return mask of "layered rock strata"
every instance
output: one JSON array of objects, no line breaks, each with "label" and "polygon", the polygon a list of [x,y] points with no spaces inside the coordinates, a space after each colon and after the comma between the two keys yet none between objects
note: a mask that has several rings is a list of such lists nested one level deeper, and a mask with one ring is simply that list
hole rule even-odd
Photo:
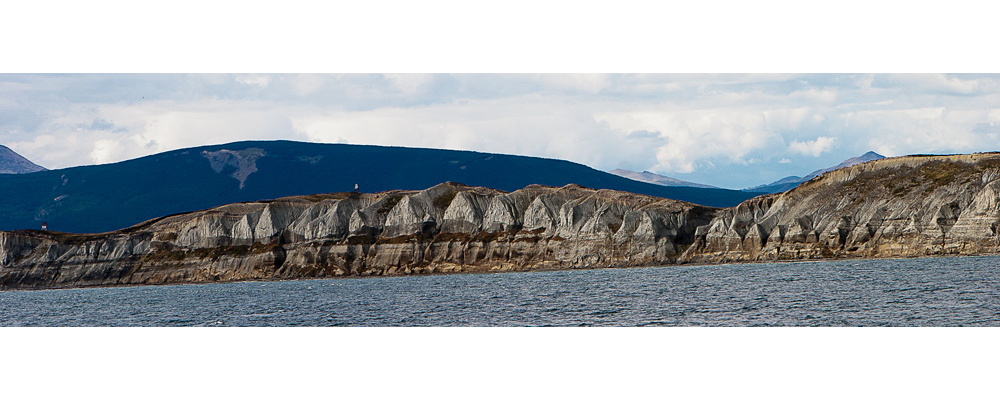
[{"label": "layered rock strata", "polygon": [[696,243],[679,256],[680,260],[706,263],[852,257],[907,257],[937,255],[968,255],[997,253],[1000,242],[997,227],[1000,220],[1000,154],[991,153],[947,156],[912,156],[878,160],[833,171],[811,180],[788,192],[750,199],[736,207],[722,210],[708,226],[699,228]]},{"label": "layered rock strata", "polygon": [[160,218],[120,231],[90,236],[37,231],[0,232],[0,288],[47,288],[101,285],[182,283],[316,277],[603,267],[855,257],[902,257],[953,254],[991,254],[1000,251],[1000,154],[977,154],[952,156],[912,156],[873,161],[824,174],[788,192],[754,198],[732,208],[718,209],[672,200],[607,190],[593,190],[574,185],[557,188],[533,185],[510,193],[446,182],[423,191],[393,191],[374,194],[338,193],[227,205],[208,210]]},{"label": "layered rock strata", "polygon": [[371,194],[346,193],[306,196],[237,204],[153,220],[125,230],[102,234],[82,235],[37,231],[0,232],[0,284],[4,288],[45,288],[102,285],[184,283],[360,275],[394,275],[442,272],[475,272],[611,266],[636,266],[673,262],[685,247],[695,242],[695,230],[711,221],[716,209],[678,201],[607,190],[593,190],[574,185],[557,188],[533,185],[510,193],[446,182],[423,191],[394,191]]}]

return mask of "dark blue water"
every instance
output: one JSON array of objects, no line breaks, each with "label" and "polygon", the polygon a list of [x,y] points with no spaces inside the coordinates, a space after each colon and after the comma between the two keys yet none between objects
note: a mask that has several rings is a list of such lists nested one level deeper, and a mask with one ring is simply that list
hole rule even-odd
[{"label": "dark blue water", "polygon": [[1000,257],[964,257],[896,260],[873,260],[587,270],[544,272],[424,276],[214,284],[0,292],[0,325],[5,326],[1000,326]]}]

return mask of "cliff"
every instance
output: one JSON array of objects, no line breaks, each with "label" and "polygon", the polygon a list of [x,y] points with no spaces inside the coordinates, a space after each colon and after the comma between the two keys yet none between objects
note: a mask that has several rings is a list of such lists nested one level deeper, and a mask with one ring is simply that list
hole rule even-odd
[{"label": "cliff", "polygon": [[559,188],[533,185],[509,193],[447,182],[422,191],[390,191],[373,194],[343,193],[293,197],[229,205],[156,219],[120,231],[89,235],[36,231],[0,232],[0,288],[45,288],[103,285],[181,283],[316,277],[547,269],[857,257],[904,257],[929,255],[997,253],[1000,243],[1000,153],[948,156],[913,156],[873,161],[826,173],[788,192],[752,198],[733,208],[721,209],[619,191],[589,189],[572,184]]},{"label": "cliff", "polygon": [[818,258],[863,257],[905,257],[953,254],[989,254],[998,252],[997,225],[1000,217],[1000,153],[945,156],[912,156],[877,160],[833,171],[811,180],[788,192],[753,198],[733,208],[722,210],[709,226],[700,228],[697,241],[678,259],[697,262],[761,261]]},{"label": "cliff", "polygon": [[241,203],[157,219],[120,231],[90,235],[40,231],[0,232],[0,288],[47,288],[101,285],[181,283],[358,275],[392,275],[441,272],[469,272],[657,264],[671,261],[694,240],[697,227],[709,223],[717,210],[679,201],[608,190],[591,190],[573,184],[558,188],[534,185],[510,193],[446,182],[422,191],[391,191],[374,194],[343,193],[293,197],[269,201]]}]

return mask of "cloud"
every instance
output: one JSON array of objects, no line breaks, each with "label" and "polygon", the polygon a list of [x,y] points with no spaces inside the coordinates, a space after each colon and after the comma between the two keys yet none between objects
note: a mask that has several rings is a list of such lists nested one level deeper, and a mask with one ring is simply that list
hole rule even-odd
[{"label": "cloud", "polygon": [[270,82],[270,77],[265,75],[251,74],[249,75],[239,75],[234,78],[239,83],[246,85],[250,85],[262,87],[267,87]]},{"label": "cloud", "polygon": [[991,109],[973,109],[966,106],[905,108],[870,110],[846,113],[841,116],[842,125],[836,129],[852,130],[863,133],[868,137],[857,135],[861,142],[872,148],[880,148],[893,155],[937,153],[953,153],[983,151],[997,151],[996,134],[983,130],[991,124]]},{"label": "cloud", "polygon": [[382,74],[391,84],[404,95],[415,95],[420,93],[434,80],[434,76],[430,74]]},{"label": "cloud", "polygon": [[303,136],[296,132],[285,112],[275,110],[265,105],[254,103],[208,100],[181,105],[166,101],[150,102],[139,105],[120,104],[78,107],[71,107],[42,125],[39,130],[46,132],[31,139],[13,142],[11,147],[23,155],[49,168],[60,168],[78,165],[108,163],[186,147],[258,139],[281,139],[304,140]]},{"label": "cloud", "polygon": [[152,105],[138,113],[136,108],[120,108],[112,107],[102,110],[103,113],[115,115],[117,119],[129,122],[134,127],[117,138],[123,147],[122,154],[130,156],[209,144],[218,144],[243,140],[304,139],[295,130],[290,119],[285,112],[264,107],[259,104],[230,102],[219,104],[192,104],[181,107],[175,105],[161,104]]},{"label": "cloud", "polygon": [[99,139],[94,144],[90,156],[94,163],[98,164],[102,164],[120,160],[122,153],[122,143],[116,140],[104,139]]},{"label": "cloud", "polygon": [[821,154],[830,150],[836,138],[821,136],[814,140],[801,142],[794,140],[790,142],[788,147],[791,151],[799,154],[817,157],[821,155]]},{"label": "cloud", "polygon": [[982,77],[978,76],[939,74],[889,74],[877,76],[872,82],[874,86],[887,89],[905,91],[909,93],[920,93],[950,95],[969,95],[989,93],[994,93],[1000,89],[1000,85],[995,76]]},{"label": "cloud", "polygon": [[606,122],[611,128],[624,132],[651,131],[659,132],[663,142],[656,151],[656,163],[652,168],[659,171],[688,173],[695,170],[699,162],[725,160],[729,162],[742,163],[747,161],[746,156],[756,151],[770,147],[781,142],[780,135],[767,129],[766,117],[763,113],[751,110],[737,110],[733,112],[724,112],[720,110],[686,110],[663,106],[664,109],[600,113],[594,117],[598,120]]},{"label": "cloud", "polygon": [[604,74],[541,74],[536,76],[543,84],[545,87],[561,91],[592,93],[597,93],[607,88],[611,85],[608,75]]},{"label": "cloud", "polygon": [[115,127],[113,123],[103,119],[98,118],[92,121],[90,125],[86,129],[93,130],[110,130]]},{"label": "cloud", "polygon": [[1000,134],[1000,123],[994,122],[988,122],[984,123],[977,123],[973,128],[971,132],[973,133],[982,134],[993,135]]},{"label": "cloud", "polygon": [[318,74],[298,74],[292,76],[288,79],[291,83],[295,95],[300,96],[308,96],[322,91],[332,77]]},{"label": "cloud", "polygon": [[655,138],[662,137],[662,133],[658,131],[637,130],[629,133],[626,137],[632,139]]}]

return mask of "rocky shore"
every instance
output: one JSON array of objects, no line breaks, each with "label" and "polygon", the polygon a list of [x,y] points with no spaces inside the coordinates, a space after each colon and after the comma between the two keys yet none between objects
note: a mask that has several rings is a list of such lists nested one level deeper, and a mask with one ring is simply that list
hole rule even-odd
[{"label": "rocky shore", "polygon": [[555,269],[863,257],[904,257],[955,254],[992,254],[1000,250],[1000,153],[948,156],[910,156],[873,161],[826,173],[788,192],[752,198],[735,207],[720,209],[643,195],[569,185],[560,188],[532,185],[510,193],[448,182],[422,191],[391,191],[372,194],[333,193],[236,204],[155,219],[124,230],[88,235],[29,230],[0,233],[0,289],[15,289],[287,279],[326,277]]}]

